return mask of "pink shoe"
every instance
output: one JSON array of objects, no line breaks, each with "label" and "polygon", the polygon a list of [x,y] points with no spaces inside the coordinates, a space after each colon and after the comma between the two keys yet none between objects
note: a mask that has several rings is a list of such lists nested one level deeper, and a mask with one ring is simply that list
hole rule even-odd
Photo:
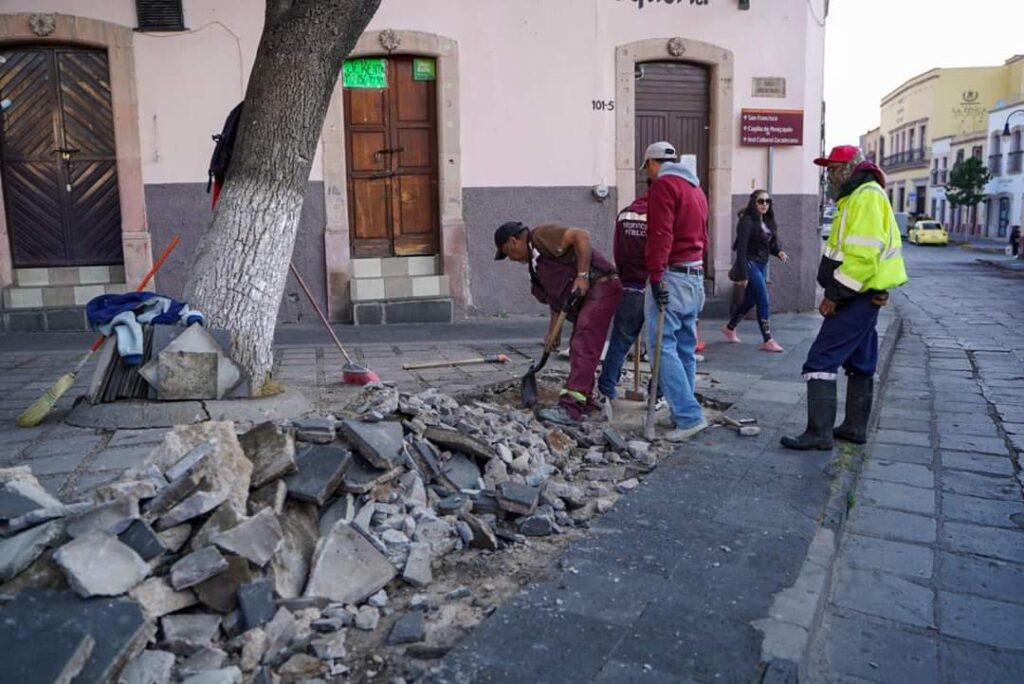
[{"label": "pink shoe", "polygon": [[722,326],[721,330],[724,335],[729,343],[737,344],[741,342],[741,341],[736,332],[728,327],[728,324]]},{"label": "pink shoe", "polygon": [[764,343],[759,347],[763,351],[779,353],[783,352],[784,350],[774,339],[770,339]]}]

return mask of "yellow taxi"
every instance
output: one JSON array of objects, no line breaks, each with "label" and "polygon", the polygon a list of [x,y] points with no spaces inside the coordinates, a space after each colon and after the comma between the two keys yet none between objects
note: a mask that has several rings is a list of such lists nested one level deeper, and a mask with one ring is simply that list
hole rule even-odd
[{"label": "yellow taxi", "polygon": [[919,245],[948,245],[948,232],[940,222],[932,220],[922,220],[915,223],[908,233],[908,242]]}]

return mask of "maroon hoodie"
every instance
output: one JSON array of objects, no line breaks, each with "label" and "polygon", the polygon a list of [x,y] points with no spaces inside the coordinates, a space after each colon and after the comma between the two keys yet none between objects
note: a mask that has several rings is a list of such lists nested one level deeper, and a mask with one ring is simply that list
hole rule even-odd
[{"label": "maroon hoodie", "polygon": [[647,193],[644,193],[618,214],[614,237],[614,260],[622,282],[625,287],[644,288],[647,278],[647,270],[645,262],[645,254],[647,235]]}]

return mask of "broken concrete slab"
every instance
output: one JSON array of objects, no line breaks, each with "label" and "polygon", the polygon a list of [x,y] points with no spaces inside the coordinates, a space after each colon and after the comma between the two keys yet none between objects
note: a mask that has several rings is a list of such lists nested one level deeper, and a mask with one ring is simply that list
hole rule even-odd
[{"label": "broken concrete slab", "polygon": [[82,536],[61,547],[54,555],[54,562],[60,567],[73,590],[84,598],[95,596],[116,596],[127,592],[146,578],[150,571],[149,566],[129,547],[110,535],[98,531]]},{"label": "broken concrete slab", "polygon": [[206,521],[192,537],[189,544],[190,550],[196,550],[212,544],[212,538],[218,534],[234,527],[245,520],[244,516],[240,516],[230,504],[226,502],[221,505],[208,517]]},{"label": "broken concrete slab", "polygon": [[572,509],[576,509],[584,507],[587,502],[586,496],[582,489],[573,485],[559,482],[549,481],[545,488],[546,495],[556,497],[565,502],[567,508]]},{"label": "broken concrete slab", "polygon": [[167,577],[157,577],[146,580],[129,591],[129,596],[140,605],[150,619],[156,619],[168,614],[174,613],[197,604],[197,599],[193,591],[189,589],[178,591],[173,588]]},{"label": "broken concrete slab", "polygon": [[413,448],[410,455],[421,475],[426,482],[430,482],[440,477],[441,473],[440,458],[440,454],[435,446],[428,441],[421,439],[416,439],[413,443]]},{"label": "broken concrete slab", "polygon": [[471,513],[463,513],[459,518],[468,524],[473,533],[473,540],[472,545],[477,548],[488,550],[498,550],[498,542],[494,531],[490,525]]},{"label": "broken concrete slab", "polygon": [[332,504],[321,514],[318,526],[321,536],[326,535],[339,520],[351,523],[356,514],[356,510],[355,499],[351,493],[345,493]]},{"label": "broken concrete slab", "polygon": [[483,488],[482,475],[480,470],[476,463],[468,457],[460,453],[456,453],[443,465],[442,479],[459,491],[475,491]]},{"label": "broken concrete slab", "polygon": [[345,420],[341,426],[341,432],[358,452],[375,467],[381,469],[391,469],[403,463],[404,432],[401,424],[396,422],[388,422],[370,423],[352,420]]},{"label": "broken concrete slab", "polygon": [[6,582],[14,578],[31,565],[49,547],[57,544],[64,538],[63,522],[59,520],[55,520],[29,529],[0,542],[0,582]]},{"label": "broken concrete slab", "polygon": [[221,549],[243,557],[260,567],[265,566],[277,551],[283,539],[283,531],[277,517],[271,509],[265,509],[258,514],[230,529],[212,536],[211,541]]},{"label": "broken concrete slab", "polygon": [[380,617],[380,612],[378,608],[369,605],[365,605],[360,608],[358,613],[355,618],[354,624],[356,628],[365,631],[371,631],[375,630],[379,623]]},{"label": "broken concrete slab", "polygon": [[209,614],[185,614],[181,615],[169,615],[161,618],[160,623],[163,634],[163,643],[168,650],[179,655],[189,655],[204,647],[211,647],[212,641],[219,631],[221,620],[220,616]]},{"label": "broken concrete slab", "polygon": [[109,430],[127,429],[169,428],[180,425],[187,425],[209,420],[210,416],[201,401],[161,402],[142,400],[120,400],[112,403],[91,404],[87,402],[80,402],[73,407],[63,422],[75,427]]},{"label": "broken concrete slab", "polygon": [[62,518],[70,518],[92,509],[96,504],[87,501],[63,505],[57,507],[39,508],[19,517],[10,519],[7,523],[5,533],[12,534],[33,527],[45,522]]},{"label": "broken concrete slab", "polygon": [[338,486],[351,464],[352,456],[348,450],[338,446],[325,445],[327,446],[311,446],[299,452],[296,458],[297,471],[286,478],[290,497],[314,503],[321,507]]},{"label": "broken concrete slab", "polygon": [[91,656],[95,646],[95,638],[90,634],[76,628],[44,635],[25,630],[12,630],[14,634],[8,634],[0,627],[0,646],[3,650],[3,670],[0,674],[0,680],[11,683],[32,682],[42,682],[60,684],[68,684],[78,676]]},{"label": "broken concrete slab", "polygon": [[261,627],[272,619],[276,611],[273,596],[273,588],[271,582],[267,580],[260,580],[242,585],[237,592],[238,601],[243,618],[245,630]]},{"label": "broken concrete slab", "polygon": [[231,556],[226,559],[228,565],[227,569],[196,585],[193,589],[200,602],[212,610],[222,613],[228,613],[238,606],[237,591],[254,578],[248,562],[245,558]]},{"label": "broken concrete slab", "polygon": [[486,460],[491,458],[495,455],[489,445],[478,439],[457,431],[436,426],[429,426],[424,433],[423,437],[433,443],[441,449],[465,454]]},{"label": "broken concrete slab", "polygon": [[434,507],[438,515],[442,516],[451,515],[457,515],[463,512],[469,512],[472,506],[471,498],[468,495],[460,493],[455,493],[441,498]]},{"label": "broken concrete slab", "polygon": [[602,435],[608,447],[614,451],[621,452],[626,451],[628,447],[627,440],[613,427],[609,426],[604,428]]},{"label": "broken concrete slab", "polygon": [[318,531],[316,512],[316,508],[311,504],[290,500],[286,505],[284,514],[279,518],[284,536],[281,545],[269,564],[267,575],[273,582],[276,593],[284,599],[292,599],[300,596],[306,584],[309,573],[311,560],[317,543],[321,536]]},{"label": "broken concrete slab", "polygon": [[196,469],[203,460],[204,460],[216,450],[217,444],[213,439],[204,441],[192,448],[177,461],[163,472],[165,478],[169,483]]},{"label": "broken concrete slab", "polygon": [[210,670],[192,675],[182,681],[182,684],[242,684],[242,672],[238,667],[234,666],[229,667],[215,670]]},{"label": "broken concrete slab", "polygon": [[0,521],[11,520],[41,508],[62,508],[61,502],[53,497],[33,478],[29,480],[12,480],[0,486]]},{"label": "broken concrete slab", "polygon": [[347,650],[345,646],[346,638],[346,632],[343,630],[339,630],[330,635],[314,639],[311,643],[314,652],[318,658],[327,661],[339,660],[347,657]]},{"label": "broken concrete slab", "polygon": [[201,673],[222,668],[227,657],[227,653],[219,648],[204,647],[189,656],[179,665],[177,674],[182,679]]},{"label": "broken concrete slab", "polygon": [[403,471],[401,465],[391,469],[377,469],[359,454],[353,454],[350,465],[342,481],[342,487],[345,491],[355,494],[365,494],[370,492],[374,487],[391,481]]},{"label": "broken concrete slab", "polygon": [[540,495],[540,488],[515,483],[510,481],[500,484],[495,492],[498,504],[501,509],[517,515],[529,515],[535,510],[538,504]]},{"label": "broken concrete slab", "polygon": [[[48,657],[43,650],[55,643],[56,634],[89,634],[95,642],[91,653],[75,682],[111,682],[130,659],[139,653],[154,632],[138,605],[134,601],[102,598],[83,599],[68,591],[59,592],[28,589],[18,594],[0,610],[0,653],[4,654],[3,675],[10,675],[19,670],[29,674],[24,678],[13,676],[10,682],[39,682],[35,675]],[[30,635],[32,648],[14,646],[19,636]],[[57,659],[67,659],[65,650]]]},{"label": "broken concrete slab", "polygon": [[326,666],[320,659],[304,653],[293,654],[278,670],[279,674],[288,681],[300,681],[309,682],[314,677],[320,674],[325,670]]},{"label": "broken concrete slab", "polygon": [[281,606],[276,612],[273,619],[264,628],[267,640],[267,647],[262,659],[263,664],[268,664],[276,660],[281,651],[287,647],[295,636],[297,629],[296,620],[289,610]]},{"label": "broken concrete slab", "polygon": [[145,520],[151,523],[197,491],[202,481],[201,473],[190,473],[170,483],[165,487],[152,499],[142,506]]},{"label": "broken concrete slab", "polygon": [[302,442],[317,444],[329,444],[336,438],[338,421],[332,414],[324,416],[307,416],[291,422],[296,432],[296,439]]},{"label": "broken concrete slab", "polygon": [[175,656],[169,652],[156,650],[146,650],[134,658],[121,673],[118,680],[118,684],[169,684],[175,660]]},{"label": "broken concrete slab", "polygon": [[243,401],[229,399],[204,402],[210,420],[221,421],[233,421],[237,423],[257,424],[269,421],[286,421],[307,414],[315,408],[299,390],[289,389],[282,393],[268,397],[248,397]]},{"label": "broken concrete slab", "polygon": [[239,664],[243,672],[250,672],[256,669],[260,662],[267,648],[267,636],[265,631],[259,627],[245,631],[239,638],[241,645],[241,652]]},{"label": "broken concrete slab", "polygon": [[250,515],[254,515],[265,508],[270,508],[279,516],[283,513],[288,491],[286,483],[282,478],[271,482],[251,492],[248,504],[248,511]]},{"label": "broken concrete slab", "polygon": [[217,380],[218,354],[213,352],[165,351],[159,353],[157,361],[157,387],[159,400],[165,401],[217,399]]},{"label": "broken concrete slab", "polygon": [[228,499],[225,491],[217,491],[213,492],[200,490],[193,493],[178,504],[159,519],[157,523],[158,529],[164,530],[178,525],[208,513],[222,504]]},{"label": "broken concrete slab", "polygon": [[440,558],[454,550],[456,543],[452,527],[444,521],[433,519],[421,519],[418,524],[413,537],[414,541],[425,542],[430,545],[432,559]]},{"label": "broken concrete slab", "polygon": [[419,642],[424,640],[425,636],[424,615],[423,611],[414,611],[403,614],[396,620],[386,642],[390,645],[399,645]]},{"label": "broken concrete slab", "polygon": [[142,520],[136,519],[130,524],[128,528],[119,535],[119,540],[134,550],[143,560],[148,561],[158,556],[167,550],[161,540],[148,524]]},{"label": "broken concrete slab", "polygon": [[296,469],[295,453],[296,455],[295,441],[290,433],[282,430],[273,421],[259,424],[238,438],[245,454],[253,464],[251,487],[255,489],[292,472]]},{"label": "broken concrete slab", "polygon": [[211,546],[194,552],[182,558],[173,565],[170,573],[172,586],[177,590],[183,589],[194,586],[228,569],[228,563],[217,549]]},{"label": "broken concrete slab", "polygon": [[[160,337],[154,337],[153,353],[158,359],[166,352],[183,352],[213,354],[217,357],[214,373],[215,392],[213,398],[219,399],[226,396],[237,394],[234,390],[248,378],[240,366],[223,352],[231,346],[229,331],[209,329],[197,323],[190,326],[168,342],[166,338],[166,333],[177,333],[176,329],[157,326],[156,330]],[[162,382],[158,367],[156,381]]]},{"label": "broken concrete slab", "polygon": [[338,522],[329,534],[317,543],[305,596],[325,598],[340,602],[357,603],[384,587],[396,574],[395,568],[388,559],[360,534],[344,522]]},{"label": "broken concrete slab", "polygon": [[178,553],[185,545],[191,535],[192,526],[186,523],[169,529],[157,532],[157,536],[160,542],[172,553]]},{"label": "broken concrete slab", "polygon": [[68,535],[72,538],[77,538],[93,532],[101,532],[116,536],[127,529],[139,516],[138,500],[131,498],[123,498],[96,506],[69,520],[66,529]]},{"label": "broken concrete slab", "polygon": [[402,575],[403,580],[416,587],[424,587],[432,583],[432,576],[430,544],[422,542],[416,542],[409,545],[409,554]]}]

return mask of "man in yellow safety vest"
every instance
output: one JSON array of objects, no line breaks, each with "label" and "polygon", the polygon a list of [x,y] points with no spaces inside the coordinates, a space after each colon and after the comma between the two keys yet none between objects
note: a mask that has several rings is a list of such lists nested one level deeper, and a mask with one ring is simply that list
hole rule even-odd
[{"label": "man in yellow safety vest", "polygon": [[[818,282],[825,290],[819,309],[824,320],[803,367],[803,376],[808,386],[808,418],[806,431],[797,437],[782,437],[782,445],[797,450],[831,450],[834,438],[861,444],[865,442],[873,394],[873,379],[877,364],[878,340],[876,329],[879,309],[887,303],[887,290],[905,284],[907,277],[901,253],[901,240],[898,225],[884,189],[885,176],[875,164],[862,161],[859,149],[854,146],[837,146],[824,158],[815,159],[815,164],[826,167],[830,192],[838,202],[831,234],[819,266]],[[847,377],[846,417],[842,425],[834,429],[837,408],[836,379],[840,366],[845,370]]]}]

